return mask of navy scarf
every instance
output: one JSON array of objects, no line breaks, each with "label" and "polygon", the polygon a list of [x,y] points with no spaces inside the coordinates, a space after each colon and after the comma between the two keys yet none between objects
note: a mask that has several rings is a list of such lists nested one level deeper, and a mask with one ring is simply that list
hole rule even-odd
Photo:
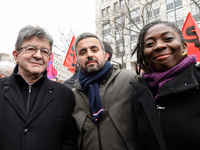
[{"label": "navy scarf", "polygon": [[111,65],[107,60],[102,70],[96,74],[92,76],[86,77],[81,70],[79,70],[78,75],[78,79],[84,91],[88,92],[89,102],[90,107],[90,111],[93,116],[94,122],[96,123],[102,114],[103,114],[104,110],[102,106],[102,105],[99,92],[99,85],[100,83],[107,74],[109,71],[111,67]]}]

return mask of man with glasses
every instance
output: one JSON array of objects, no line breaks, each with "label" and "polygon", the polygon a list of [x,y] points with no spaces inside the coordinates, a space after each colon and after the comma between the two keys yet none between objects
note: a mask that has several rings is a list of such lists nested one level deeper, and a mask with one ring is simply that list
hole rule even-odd
[{"label": "man with glasses", "polygon": [[53,41],[50,35],[41,28],[37,26],[27,26],[20,30],[13,53],[13,55],[17,64],[11,76],[7,78],[1,78],[0,81],[0,144],[0,150],[73,150],[77,149],[77,134],[75,122],[71,116],[71,113],[74,106],[74,97],[73,92],[61,84],[50,80],[47,77],[47,71],[46,71],[52,49]]}]

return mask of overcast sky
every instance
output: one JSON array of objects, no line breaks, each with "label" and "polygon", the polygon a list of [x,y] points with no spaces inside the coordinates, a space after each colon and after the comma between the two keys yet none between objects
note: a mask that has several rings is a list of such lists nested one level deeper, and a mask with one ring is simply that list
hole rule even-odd
[{"label": "overcast sky", "polygon": [[58,44],[60,35],[59,30],[64,28],[66,31],[73,30],[76,36],[83,32],[90,32],[95,33],[95,0],[1,0],[0,3],[0,52],[11,53],[14,49],[15,44],[18,32],[22,28],[27,25],[37,25],[46,29],[52,36],[54,40],[54,44]]}]

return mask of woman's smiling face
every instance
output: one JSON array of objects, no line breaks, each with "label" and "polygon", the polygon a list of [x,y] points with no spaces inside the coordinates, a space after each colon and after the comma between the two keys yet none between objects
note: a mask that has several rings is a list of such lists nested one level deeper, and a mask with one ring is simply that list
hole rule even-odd
[{"label": "woman's smiling face", "polygon": [[148,30],[144,38],[144,54],[146,61],[150,67],[160,72],[165,71],[170,69],[180,62],[182,59],[182,54],[187,51],[187,45],[181,41],[180,35],[178,34],[176,30],[169,26],[165,24],[157,24],[148,29]]}]

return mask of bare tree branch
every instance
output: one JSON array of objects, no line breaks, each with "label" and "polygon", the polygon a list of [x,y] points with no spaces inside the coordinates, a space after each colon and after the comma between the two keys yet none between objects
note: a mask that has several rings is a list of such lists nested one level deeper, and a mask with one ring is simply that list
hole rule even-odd
[{"label": "bare tree branch", "polygon": [[74,34],[74,31],[71,29],[70,28],[68,32],[67,30],[66,32],[65,27],[61,28],[63,29],[59,28],[60,40],[61,44],[59,45],[54,45],[54,47],[55,47],[59,50],[65,53],[67,53],[67,51],[69,47],[71,40]]},{"label": "bare tree branch", "polygon": [[198,4],[198,0],[192,0],[192,2],[196,5],[200,12],[200,4]]}]

